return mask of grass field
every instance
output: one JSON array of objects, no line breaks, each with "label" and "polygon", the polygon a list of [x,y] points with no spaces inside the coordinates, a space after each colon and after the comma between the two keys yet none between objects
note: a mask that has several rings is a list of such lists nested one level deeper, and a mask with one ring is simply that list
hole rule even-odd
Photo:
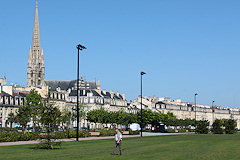
[{"label": "grass field", "polygon": [[0,147],[0,160],[6,160],[13,159],[11,160],[23,159],[27,160],[34,159],[40,160],[42,159],[46,160],[51,159],[63,160],[72,159],[81,159],[85,160],[92,159],[96,160],[97,159],[109,160],[116,159],[141,160],[150,159],[148,160],[157,159],[163,159],[168,160],[172,159],[176,160],[180,159],[187,160],[193,159],[194,160],[224,160],[233,159],[240,160],[240,134],[236,134],[234,135],[186,135],[166,136],[135,138],[125,138],[122,144],[123,152],[122,156],[117,155],[115,156],[110,154],[113,152],[113,140],[97,140],[74,142],[64,142],[61,149],[49,150],[39,150],[33,149],[34,145],[6,146]]}]

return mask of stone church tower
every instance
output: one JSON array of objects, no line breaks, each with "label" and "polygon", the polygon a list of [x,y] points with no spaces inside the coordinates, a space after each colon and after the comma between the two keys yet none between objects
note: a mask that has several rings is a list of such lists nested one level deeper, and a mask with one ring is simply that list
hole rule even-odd
[{"label": "stone church tower", "polygon": [[27,87],[33,87],[42,86],[44,83],[44,71],[45,73],[44,60],[43,51],[40,47],[40,39],[39,28],[38,11],[37,0],[36,0],[35,17],[34,22],[34,26],[32,42],[32,48],[30,48],[29,53],[28,59],[27,76]]}]

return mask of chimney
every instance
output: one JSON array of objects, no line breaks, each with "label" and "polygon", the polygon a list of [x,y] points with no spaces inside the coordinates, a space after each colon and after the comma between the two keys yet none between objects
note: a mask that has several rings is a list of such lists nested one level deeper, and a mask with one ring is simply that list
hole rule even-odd
[{"label": "chimney", "polygon": [[122,94],[123,100],[127,100],[125,98],[125,94]]},{"label": "chimney", "polygon": [[115,97],[114,96],[114,93],[111,89],[110,92],[111,98]]},{"label": "chimney", "polygon": [[106,95],[106,90],[104,90],[106,89],[102,90],[103,94]]},{"label": "chimney", "polygon": [[118,97],[120,96],[118,90],[116,94]]},{"label": "chimney", "polygon": [[98,80],[97,87],[97,89],[100,89],[100,80]]},{"label": "chimney", "polygon": [[3,86],[4,85],[6,85],[6,76],[4,76]]}]

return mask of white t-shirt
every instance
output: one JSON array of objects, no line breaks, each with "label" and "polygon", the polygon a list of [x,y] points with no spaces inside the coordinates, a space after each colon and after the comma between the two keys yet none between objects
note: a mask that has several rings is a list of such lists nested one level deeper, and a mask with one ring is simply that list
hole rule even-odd
[{"label": "white t-shirt", "polygon": [[121,137],[122,139],[122,135],[119,131],[116,135],[115,133],[115,139],[116,143]]}]

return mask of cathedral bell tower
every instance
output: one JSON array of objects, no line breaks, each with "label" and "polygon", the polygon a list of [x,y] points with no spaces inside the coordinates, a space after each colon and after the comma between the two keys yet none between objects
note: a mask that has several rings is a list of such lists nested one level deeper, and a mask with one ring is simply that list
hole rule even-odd
[{"label": "cathedral bell tower", "polygon": [[32,43],[32,48],[30,48],[29,53],[28,59],[27,76],[27,87],[33,87],[42,86],[44,83],[44,77],[45,73],[44,60],[43,51],[40,47],[40,41],[39,26],[38,13],[38,9],[37,0],[36,1],[35,14],[34,25]]}]

